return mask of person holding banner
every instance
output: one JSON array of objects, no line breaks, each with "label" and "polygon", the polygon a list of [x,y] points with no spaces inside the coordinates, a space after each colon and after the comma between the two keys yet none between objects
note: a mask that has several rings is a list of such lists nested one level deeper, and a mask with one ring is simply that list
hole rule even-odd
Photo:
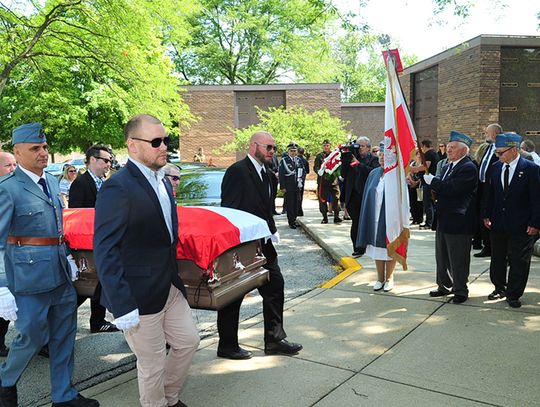
[{"label": "person holding banner", "polygon": [[340,207],[339,204],[339,189],[337,176],[330,174],[323,170],[322,174],[319,174],[324,161],[331,155],[332,151],[330,141],[325,139],[322,144],[324,150],[316,156],[314,164],[314,170],[317,174],[317,194],[319,202],[319,209],[323,217],[321,224],[328,224],[328,204],[327,206],[328,197],[331,196],[332,202],[332,212],[334,216],[334,223],[340,223],[343,221],[339,216]]},{"label": "person holding banner", "polygon": [[475,197],[478,181],[478,169],[469,156],[469,149],[473,141],[469,136],[452,130],[447,146],[448,164],[443,167],[441,178],[428,174],[424,175],[424,180],[437,194],[436,215],[436,258],[437,270],[436,279],[438,288],[428,293],[432,297],[446,296],[451,293],[455,294],[451,302],[458,304],[465,302],[468,298],[468,289],[467,285],[470,268],[470,254],[472,239],[475,229]]}]

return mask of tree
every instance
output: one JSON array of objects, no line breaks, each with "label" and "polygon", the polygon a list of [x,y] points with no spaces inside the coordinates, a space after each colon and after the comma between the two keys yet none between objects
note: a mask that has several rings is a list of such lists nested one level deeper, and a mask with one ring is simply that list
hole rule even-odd
[{"label": "tree", "polygon": [[324,76],[332,66],[330,62],[330,49],[326,34],[327,24],[336,18],[337,12],[330,0],[200,0],[202,5],[200,12],[190,20],[194,28],[191,41],[184,50],[175,48],[174,58],[178,72],[188,81],[194,84],[265,84],[275,82],[288,76],[296,80],[316,80]]}]

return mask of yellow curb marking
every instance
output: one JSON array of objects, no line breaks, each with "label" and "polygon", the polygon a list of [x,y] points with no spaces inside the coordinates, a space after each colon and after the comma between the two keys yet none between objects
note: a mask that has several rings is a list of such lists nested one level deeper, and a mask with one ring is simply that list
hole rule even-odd
[{"label": "yellow curb marking", "polygon": [[321,288],[332,288],[340,282],[355,272],[361,269],[362,267],[357,260],[351,257],[344,257],[340,259],[340,264],[344,270],[336,276],[329,280],[319,286]]}]

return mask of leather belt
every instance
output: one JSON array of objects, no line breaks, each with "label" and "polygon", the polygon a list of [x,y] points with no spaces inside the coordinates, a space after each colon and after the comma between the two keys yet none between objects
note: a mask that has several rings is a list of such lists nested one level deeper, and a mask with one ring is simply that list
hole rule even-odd
[{"label": "leather belt", "polygon": [[23,245],[46,246],[62,245],[65,241],[64,235],[57,237],[35,237],[13,236],[8,236],[7,243],[20,246]]}]

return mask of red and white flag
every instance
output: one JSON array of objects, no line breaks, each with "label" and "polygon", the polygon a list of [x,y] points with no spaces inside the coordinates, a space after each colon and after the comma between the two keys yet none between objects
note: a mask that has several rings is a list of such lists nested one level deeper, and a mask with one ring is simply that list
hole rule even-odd
[{"label": "red and white flag", "polygon": [[398,261],[406,271],[407,267],[406,261],[408,241],[410,236],[409,223],[410,210],[408,192],[406,181],[406,170],[409,165],[411,155],[415,153],[416,145],[416,135],[398,79],[396,67],[401,65],[397,49],[384,54],[387,72],[386,96],[385,109],[384,164],[384,181],[386,233],[387,252],[388,256]]}]

